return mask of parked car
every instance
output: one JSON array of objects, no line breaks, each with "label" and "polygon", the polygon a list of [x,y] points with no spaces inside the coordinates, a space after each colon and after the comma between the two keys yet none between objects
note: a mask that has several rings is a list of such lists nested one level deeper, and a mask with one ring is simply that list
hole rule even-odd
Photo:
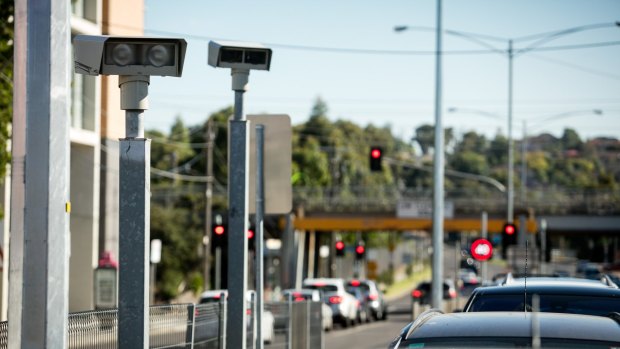
[{"label": "parked car", "polygon": [[374,281],[368,280],[360,280],[354,279],[347,282],[348,287],[355,287],[360,288],[364,294],[368,302],[372,318],[376,320],[385,320],[387,317],[387,304],[384,298],[383,294],[379,289]]},{"label": "parked car", "polygon": [[507,282],[502,285],[475,289],[464,307],[463,312],[515,311],[531,310],[532,302],[532,295],[537,294],[540,300],[540,312],[546,312],[567,313],[606,316],[613,312],[620,312],[620,290],[615,284],[609,285],[600,281],[574,278],[542,277],[527,278],[527,289],[525,279],[515,279],[507,278]]},{"label": "parked car", "polygon": [[[388,349],[416,348],[532,348],[534,340],[538,340],[541,348],[611,348],[620,346],[620,324],[617,316],[601,317],[585,315],[520,312],[455,313],[445,314],[433,309],[422,314],[413,322],[404,327],[399,334],[389,345]],[[534,339],[535,333],[540,334]]]},{"label": "parked car", "polygon": [[357,323],[362,323],[370,321],[370,314],[369,303],[366,297],[363,292],[359,288],[350,286],[345,286],[346,291],[354,296],[357,300],[357,317],[356,319]]},{"label": "parked car", "polygon": [[321,293],[319,290],[307,289],[288,289],[282,291],[282,296],[284,301],[291,299],[296,302],[303,301],[321,302],[322,308],[322,328],[326,331],[330,331],[333,327],[333,313],[330,307],[322,301]]},{"label": "parked car", "polygon": [[[412,299],[422,304],[431,304],[432,297],[431,290],[431,281],[424,281],[419,284],[411,293]],[[454,283],[451,279],[446,279],[443,283],[443,300],[450,300],[456,298],[457,294],[456,289]]]},{"label": "parked car", "polygon": [[[263,338],[263,342],[270,343],[275,339],[274,320],[274,316],[269,310],[263,310],[263,315],[261,324],[262,326],[261,331]],[[223,293],[227,299],[228,297],[228,290],[210,290],[202,293],[199,299],[200,304],[219,302]],[[248,318],[248,322],[247,326],[249,327],[253,325],[252,313],[253,309],[251,304],[253,291],[248,291],[246,294],[247,310]]]},{"label": "parked car", "polygon": [[318,290],[322,292],[323,302],[330,306],[333,316],[333,320],[339,323],[344,327],[355,324],[357,318],[358,308],[358,300],[352,295],[345,290],[345,283],[343,279],[335,278],[316,278],[314,279],[306,279],[303,283],[303,288]]}]

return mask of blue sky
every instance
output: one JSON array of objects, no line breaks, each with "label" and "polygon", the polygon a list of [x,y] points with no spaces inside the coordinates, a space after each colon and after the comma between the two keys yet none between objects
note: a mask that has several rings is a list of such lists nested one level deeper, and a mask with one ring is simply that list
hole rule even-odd
[{"label": "blue sky", "polygon": [[[149,93],[151,105],[146,118],[146,127],[167,131],[177,114],[190,126],[203,122],[209,114],[234,103],[229,70],[207,66],[207,42],[219,39],[260,42],[274,49],[271,71],[252,71],[245,101],[245,113],[290,114],[293,124],[305,122],[318,96],[328,104],[330,120],[347,119],[364,126],[370,123],[379,126],[390,125],[395,135],[408,139],[418,125],[434,124],[435,57],[424,52],[435,50],[435,37],[432,31],[412,30],[395,34],[394,25],[436,26],[436,2],[429,0],[404,1],[334,0],[292,1],[185,1],[145,0],[145,33],[149,35],[185,37],[189,44],[182,78],[152,78]],[[620,137],[620,26],[570,34],[547,43],[542,48],[612,42],[616,45],[588,48],[528,52],[514,59],[514,136],[521,139],[523,120],[527,120],[529,133],[551,132],[558,137],[566,126],[574,128],[585,138],[600,136]],[[620,21],[620,0],[443,0],[443,29],[483,34],[509,39],[586,25]],[[462,54],[447,53],[443,60],[443,118],[445,127],[453,127],[457,134],[473,130],[491,137],[498,132],[507,133],[508,60],[505,55],[494,53]],[[480,51],[483,47],[458,37],[444,35],[444,51]],[[446,112],[451,107],[478,110],[497,115],[497,118],[484,117],[476,113]],[[540,121],[563,112],[571,115],[552,121]],[[504,51],[507,41],[489,43]],[[333,52],[332,48],[351,49],[351,52]],[[603,109],[603,115],[593,115],[592,109]],[[363,50],[380,51],[372,54],[358,53]]]}]

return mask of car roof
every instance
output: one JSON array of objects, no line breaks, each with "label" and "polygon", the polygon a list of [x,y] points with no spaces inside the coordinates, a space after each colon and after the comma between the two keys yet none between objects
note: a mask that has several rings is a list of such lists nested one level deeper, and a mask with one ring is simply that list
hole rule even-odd
[{"label": "car roof", "polygon": [[227,297],[228,291],[224,289],[222,290],[212,290],[206,291],[202,293],[201,294],[200,298],[210,298],[215,297],[219,298],[221,295],[221,293],[224,293]]},{"label": "car roof", "polygon": [[326,284],[324,285],[344,285],[344,281],[343,279],[333,278],[310,278],[304,280],[303,283],[305,285]]},{"label": "car roof", "polygon": [[475,295],[496,294],[515,294],[527,292],[527,293],[550,294],[583,295],[608,295],[616,297],[620,297],[620,289],[608,286],[599,282],[589,283],[579,282],[563,281],[559,280],[556,282],[530,281],[528,278],[527,285],[524,283],[513,283],[509,285],[481,287],[474,290],[472,297]]},{"label": "car roof", "polygon": [[[445,337],[530,337],[532,333],[532,312],[478,312],[476,313],[461,313],[437,314],[424,317],[421,321],[413,325],[408,334],[407,339]],[[606,317],[571,314],[543,313],[535,313],[540,327],[540,337],[545,338],[588,339],[604,341],[620,341],[620,325],[616,320]]]},{"label": "car roof", "polygon": [[319,291],[314,289],[305,289],[301,288],[303,289],[286,289],[282,291],[283,295],[285,293],[297,293],[305,295],[311,295],[317,293],[319,293]]}]

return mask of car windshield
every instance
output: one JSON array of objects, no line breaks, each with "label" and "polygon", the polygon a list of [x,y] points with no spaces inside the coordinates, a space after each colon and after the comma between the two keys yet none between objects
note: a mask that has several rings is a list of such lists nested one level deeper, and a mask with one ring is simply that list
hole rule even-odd
[{"label": "car windshield", "polygon": [[[620,312],[620,298],[616,297],[593,296],[573,295],[564,295],[542,294],[540,297],[540,312],[566,313],[605,316],[612,312]],[[468,312],[496,311],[523,311],[523,295],[512,294],[508,295],[502,294],[500,295],[489,295],[479,296],[472,300],[472,304],[467,309]],[[528,310],[531,310],[531,295],[527,295]]]},{"label": "car windshield", "polygon": [[[423,338],[409,339],[401,343],[399,347],[410,348],[532,348],[532,338],[518,337],[449,337],[447,338]],[[548,338],[541,338],[541,343],[540,348],[571,348],[580,349],[593,348],[591,349],[603,348],[607,349],[617,346],[617,343],[602,341],[574,339]]]}]

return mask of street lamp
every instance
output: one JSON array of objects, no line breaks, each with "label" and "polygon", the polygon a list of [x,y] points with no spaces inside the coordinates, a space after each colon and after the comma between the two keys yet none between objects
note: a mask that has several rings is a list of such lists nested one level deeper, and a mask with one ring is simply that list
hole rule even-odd
[{"label": "street lamp", "polygon": [[[508,58],[508,108],[507,112],[508,122],[508,150],[507,199],[507,222],[512,223],[514,214],[514,143],[512,134],[513,104],[513,61],[515,57],[534,50],[545,43],[567,35],[589,30],[620,26],[620,20],[613,23],[600,23],[575,27],[549,32],[540,33],[516,38],[504,38],[483,34],[450,30],[444,30],[445,34],[459,37],[475,43]],[[402,32],[408,30],[422,30],[427,31],[432,29],[428,27],[399,25],[394,27],[394,32]],[[507,49],[500,49],[488,43],[489,41],[507,43]],[[530,44],[522,48],[514,48],[513,44],[518,42],[529,42]]]}]

